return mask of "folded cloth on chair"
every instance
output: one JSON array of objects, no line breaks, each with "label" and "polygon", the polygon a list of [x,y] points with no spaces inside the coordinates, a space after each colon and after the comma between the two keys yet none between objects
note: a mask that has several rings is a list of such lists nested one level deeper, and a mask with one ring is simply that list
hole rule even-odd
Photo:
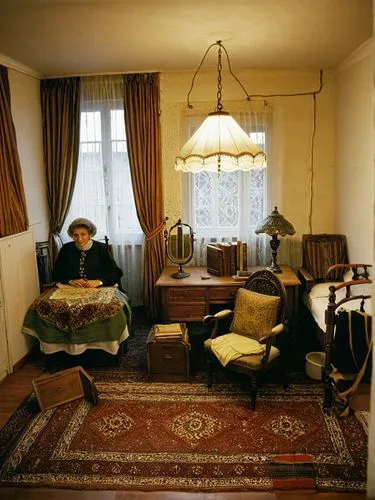
[{"label": "folded cloth on chair", "polygon": [[225,366],[231,362],[245,355],[257,355],[265,353],[265,345],[260,344],[257,340],[233,333],[229,333],[213,339],[211,343],[211,349],[217,357],[222,365]]}]

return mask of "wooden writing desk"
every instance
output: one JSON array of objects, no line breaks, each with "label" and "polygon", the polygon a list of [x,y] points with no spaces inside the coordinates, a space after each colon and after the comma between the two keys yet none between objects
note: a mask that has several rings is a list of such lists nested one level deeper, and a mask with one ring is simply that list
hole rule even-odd
[{"label": "wooden writing desk", "polygon": [[[182,279],[177,279],[170,277],[176,271],[176,267],[165,267],[156,284],[161,289],[162,307],[162,317],[164,322],[178,322],[201,321],[205,315],[210,313],[209,308],[210,304],[228,304],[232,305],[238,288],[242,286],[245,281],[234,280],[231,276],[216,276],[207,273],[206,267],[195,267],[185,266],[185,271],[190,273],[189,277]],[[286,289],[288,301],[287,308],[287,316],[291,328],[296,324],[298,308],[298,288],[301,284],[297,276],[289,266],[281,265],[282,273],[276,275],[284,285]],[[265,268],[259,266],[247,268],[251,272]]]}]

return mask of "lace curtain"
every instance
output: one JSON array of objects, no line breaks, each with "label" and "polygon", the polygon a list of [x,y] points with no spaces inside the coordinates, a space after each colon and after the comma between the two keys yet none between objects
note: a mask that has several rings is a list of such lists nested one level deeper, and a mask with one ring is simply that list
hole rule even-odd
[{"label": "lace curtain", "polygon": [[[184,191],[186,195],[184,202],[184,219],[188,221],[195,233],[195,246],[194,257],[190,265],[206,265],[206,245],[211,242],[222,241],[234,241],[239,240],[247,243],[247,259],[248,265],[263,265],[269,263],[269,245],[265,235],[255,235],[255,228],[268,212],[267,195],[269,180],[268,173],[270,169],[271,159],[268,155],[268,168],[261,170],[252,170],[248,172],[237,171],[232,173],[221,172],[219,176],[205,172],[197,174],[187,174],[185,178],[186,185]],[[251,137],[253,141],[259,144],[267,154],[270,150],[272,117],[271,111],[267,105],[261,109],[244,112],[231,111],[232,116]],[[195,112],[186,116],[186,138],[190,137],[208,114],[204,112]]]},{"label": "lace curtain", "polygon": [[131,181],[125,131],[123,96],[123,77],[120,75],[106,76],[82,77],[81,82],[81,117],[79,158],[77,178],[72,201],[61,235],[65,241],[69,240],[66,231],[69,224],[75,217],[86,217],[94,222],[98,230],[95,238],[104,242],[104,235],[108,236],[117,263],[123,271],[122,286],[127,292],[133,306],[141,304],[143,273],[143,245],[144,237],[137,218]]}]

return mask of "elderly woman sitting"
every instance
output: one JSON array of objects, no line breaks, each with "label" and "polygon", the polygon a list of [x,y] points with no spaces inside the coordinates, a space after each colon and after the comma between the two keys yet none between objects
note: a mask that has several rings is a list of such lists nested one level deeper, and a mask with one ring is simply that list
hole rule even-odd
[{"label": "elderly woman sitting", "polygon": [[53,276],[54,280],[64,284],[68,284],[77,287],[85,287],[94,288],[102,285],[107,286],[112,286],[118,283],[123,273],[109,253],[105,244],[91,239],[96,233],[96,227],[92,222],[84,218],[79,218],[72,221],[68,229],[68,234],[75,241],[64,244],[59,253],[53,269]]},{"label": "elderly woman sitting", "polygon": [[75,220],[69,225],[68,234],[75,240],[62,246],[53,269],[53,276],[58,285],[45,291],[30,307],[26,315],[23,326],[23,332],[38,339],[41,351],[48,355],[62,350],[70,354],[79,354],[88,349],[100,349],[112,354],[118,354],[120,345],[128,338],[131,321],[131,309],[126,295],[116,286],[123,273],[109,253],[106,245],[92,239],[96,232],[96,226],[87,219],[81,218]]}]

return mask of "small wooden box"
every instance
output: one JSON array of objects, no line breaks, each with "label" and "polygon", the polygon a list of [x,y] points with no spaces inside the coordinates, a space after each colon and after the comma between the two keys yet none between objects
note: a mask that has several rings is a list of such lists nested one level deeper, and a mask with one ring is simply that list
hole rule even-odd
[{"label": "small wooden box", "polygon": [[186,325],[182,322],[181,327],[184,332],[183,340],[173,340],[169,341],[165,340],[155,340],[154,328],[150,330],[147,340],[148,375],[150,380],[155,381],[189,381],[190,377],[190,345]]},{"label": "small wooden box", "polygon": [[97,403],[97,391],[92,378],[82,367],[78,366],[70,369],[64,370],[52,375],[44,375],[32,381],[35,393],[41,410],[43,411],[68,402],[85,396],[90,401],[95,404]]}]

